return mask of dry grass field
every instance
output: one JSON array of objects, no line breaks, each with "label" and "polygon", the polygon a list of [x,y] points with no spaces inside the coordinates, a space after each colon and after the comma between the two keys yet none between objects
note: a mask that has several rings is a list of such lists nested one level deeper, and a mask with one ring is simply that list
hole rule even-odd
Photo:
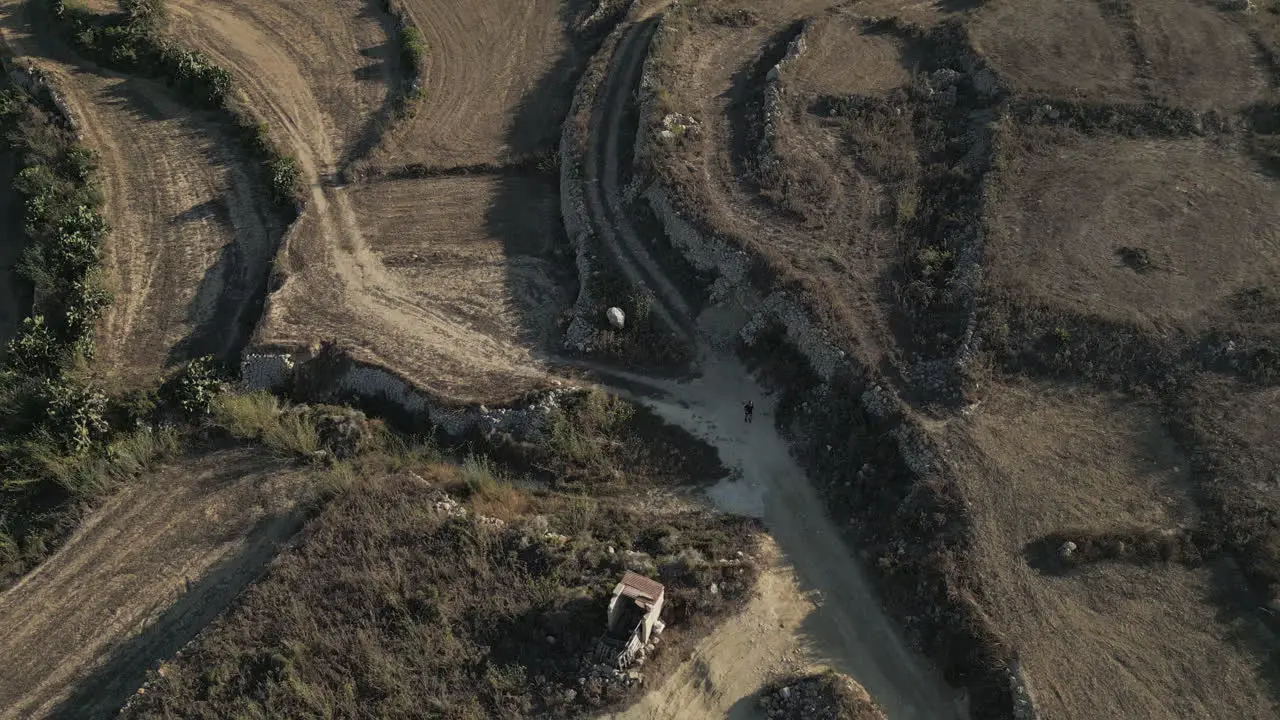
[{"label": "dry grass field", "polygon": [[1010,153],[996,182],[989,211],[987,283],[1035,303],[1063,308],[1074,314],[1097,316],[1158,333],[1176,330],[1199,332],[1210,326],[1223,326],[1232,321],[1234,301],[1242,291],[1271,284],[1280,272],[1280,214],[1271,201],[1280,185],[1237,147],[1210,139],[1146,140],[1068,135],[1048,138],[1039,132],[1009,140]]},{"label": "dry grass field", "polygon": [[1024,561],[1025,548],[1047,534],[1058,530],[1104,531],[1133,527],[1165,529],[1193,525],[1200,519],[1194,498],[1191,460],[1165,429],[1158,407],[1116,395],[1099,394],[1067,386],[1019,382],[990,388],[972,420],[952,428],[946,443],[962,473],[965,496],[972,504],[976,542],[974,558],[984,592],[983,608],[1018,653],[1044,717],[1270,718],[1275,708],[1267,686],[1265,670],[1243,644],[1252,627],[1244,620],[1224,619],[1219,599],[1222,569],[1212,563],[1194,570],[1176,566],[1146,567],[1114,563],[1091,565],[1066,576],[1043,575]]},{"label": "dry grass field", "polygon": [[552,150],[559,135],[559,124],[568,111],[576,68],[586,60],[575,55],[564,25],[580,3],[572,0],[518,0],[514,2],[451,2],[447,0],[405,0],[406,13],[423,34],[428,47],[423,102],[414,117],[400,124],[377,153],[375,161],[381,164],[421,163],[435,168],[501,162]]},{"label": "dry grass field", "polygon": [[1032,94],[1108,102],[1136,102],[1154,100],[1201,109],[1235,110],[1267,94],[1270,82],[1250,34],[1249,20],[1216,10],[1211,4],[1192,0],[1120,0],[1092,3],[1064,3],[1047,0],[1020,2],[995,0],[976,10],[969,25],[975,46],[1014,89]]},{"label": "dry grass field", "polygon": [[176,0],[170,3],[171,21],[166,30],[187,45],[209,54],[218,64],[232,71],[249,105],[271,127],[273,136],[301,159],[313,158],[318,173],[332,173],[336,164],[368,151],[374,126],[387,101],[399,61],[398,50],[390,35],[390,17],[377,9],[378,3],[349,0],[320,4],[296,1],[263,3],[240,0]]},{"label": "dry grass field", "polygon": [[[247,106],[260,109],[275,135],[297,156],[308,190],[308,208],[277,257],[279,286],[271,295],[255,340],[261,345],[297,350],[331,338],[341,341],[360,360],[379,365],[452,400],[493,402],[511,399],[549,382],[530,352],[544,344],[568,296],[560,273],[546,261],[561,231],[549,176],[532,174],[386,181],[363,187],[334,185],[340,170],[352,160],[392,169],[416,163],[440,167],[498,161],[510,155],[548,150],[573,80],[560,56],[568,51],[559,6],[531,2],[522,15],[490,12],[483,7],[407,7],[428,41],[425,94],[374,150],[364,141],[380,130],[382,105],[388,101],[400,58],[387,34],[387,19],[369,3],[346,2],[317,13],[303,3],[246,11],[233,2],[180,4],[177,35],[227,65],[242,82]],[[555,65],[559,73],[540,98],[525,98],[524,93]],[[527,47],[529,57],[493,52],[493,47]],[[502,69],[482,65],[489,61],[505,63]]]}]

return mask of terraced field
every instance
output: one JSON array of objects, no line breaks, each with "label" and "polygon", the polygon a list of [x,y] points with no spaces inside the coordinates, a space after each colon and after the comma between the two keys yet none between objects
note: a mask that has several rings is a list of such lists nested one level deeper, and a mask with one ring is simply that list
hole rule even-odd
[{"label": "terraced field", "polygon": [[244,348],[253,327],[280,228],[272,227],[264,190],[247,170],[237,144],[212,121],[167,97],[162,86],[75,64],[56,38],[31,35],[32,9],[15,2],[6,4],[3,29],[5,40],[16,53],[37,60],[64,95],[69,109],[83,129],[85,144],[98,153],[107,222],[113,230],[103,261],[103,281],[116,298],[98,332],[98,360],[92,369],[107,386],[119,389],[138,388],[154,382],[170,365],[204,354],[234,355]]},{"label": "terraced field", "polygon": [[[331,426],[309,428],[274,399],[243,399],[238,420],[182,425],[201,444],[269,445],[308,471],[243,446],[187,458],[108,497],[69,541],[0,599],[0,625],[26,627],[0,653],[0,718],[113,711],[164,657],[136,717],[296,716],[447,707],[448,692],[396,675],[394,693],[338,681],[326,669],[330,632],[306,640],[251,636],[291,618],[259,599],[197,638],[300,525],[316,472],[344,498],[294,551],[291,568],[322,561],[305,548],[357,548],[369,557],[358,588],[377,632],[333,605],[322,618],[369,658],[360,671],[390,683],[399,652],[422,667],[445,657],[442,677],[484,678],[468,708],[505,717],[764,718],[757,694],[779,678],[833,669],[865,687],[892,718],[1270,718],[1280,711],[1280,222],[1271,201],[1280,165],[1280,18],[1199,0],[168,0],[166,16],[131,21],[181,63],[224,67],[229,104],[263,135],[247,143],[226,112],[195,111],[165,84],[97,68],[68,47],[92,45],[44,26],[60,5],[0,0],[0,35],[18,62],[35,62],[65,100],[83,144],[96,152],[109,227],[100,266],[114,301],[97,327],[98,354],[67,370],[117,399],[66,457],[0,442],[0,471],[43,472],[57,503],[89,502],[74,454],[117,463],[126,431],[147,433],[120,392],[151,387],[188,358],[288,355],[303,364],[263,383],[311,404],[354,399],[404,426],[465,442],[466,463],[435,465],[439,487],[409,472],[410,439],[379,435],[379,480],[361,486],[367,449],[334,447]],[[629,567],[638,546],[666,559],[679,655],[655,650],[646,672],[656,681],[610,696],[608,674],[583,658],[555,656],[553,680],[513,660],[555,653],[560,630],[594,588],[567,597],[556,562],[595,584],[601,567]],[[428,528],[460,565],[524,571],[535,598],[482,597],[513,637],[407,578],[404,534],[362,545],[365,529],[343,525],[396,509],[398,528]],[[769,536],[753,561],[761,586],[718,628],[697,624],[744,553],[726,552],[725,535],[680,549],[681,533],[661,518],[689,514],[690,529],[723,513],[752,516]],[[667,488],[631,474],[658,458],[719,457]],[[9,543],[7,507],[22,482],[0,482],[0,561],[41,552],[28,541]],[[272,197],[297,166],[299,218],[287,228]],[[29,298],[0,296],[0,340],[14,332]],[[191,638],[218,672],[197,674],[174,652]],[[603,497],[625,504],[635,532],[606,523]],[[261,585],[278,594],[305,586],[281,566]],[[168,424],[199,413],[200,398],[152,415]],[[563,389],[599,384],[648,409]],[[160,6],[94,0],[97,13]],[[197,375],[155,396],[205,391]],[[46,387],[8,373],[0,389]],[[21,246],[0,246],[0,278]],[[635,369],[680,366],[679,379]]]}]

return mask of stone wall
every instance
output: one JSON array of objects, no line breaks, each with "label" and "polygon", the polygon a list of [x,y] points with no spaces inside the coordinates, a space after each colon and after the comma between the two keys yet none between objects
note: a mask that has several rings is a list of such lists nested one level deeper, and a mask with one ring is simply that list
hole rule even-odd
[{"label": "stone wall", "polygon": [[768,71],[763,92],[763,106],[761,112],[761,135],[757,150],[757,162],[759,166],[759,172],[762,177],[776,168],[778,164],[777,151],[777,128],[784,111],[783,98],[785,90],[782,80],[785,68],[796,60],[806,49],[806,36],[811,26],[811,21],[805,21],[796,36],[788,44],[786,52],[781,60]]},{"label": "stone wall", "polygon": [[[451,438],[462,438],[478,434],[484,437],[496,437],[506,434],[519,441],[537,442],[542,439],[550,416],[565,393],[582,391],[549,390],[535,395],[516,407],[495,408],[453,405],[442,401],[386,369],[356,360],[339,350],[328,348],[315,357],[304,358],[285,353],[255,353],[246,355],[241,364],[241,383],[239,389],[243,391],[282,391],[294,385],[296,399],[312,402],[345,403],[354,399],[377,403],[391,403],[400,412],[415,419],[415,425],[432,426]],[[294,384],[305,376],[305,389]]]}]

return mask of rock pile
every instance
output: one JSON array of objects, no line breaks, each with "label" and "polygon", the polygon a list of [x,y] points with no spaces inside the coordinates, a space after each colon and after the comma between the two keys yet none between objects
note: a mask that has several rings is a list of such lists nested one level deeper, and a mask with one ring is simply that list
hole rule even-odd
[{"label": "rock pile", "polygon": [[770,720],[885,720],[885,716],[866,691],[849,677],[830,671],[821,674],[787,678],[773,683],[764,690],[759,701],[760,708]]}]

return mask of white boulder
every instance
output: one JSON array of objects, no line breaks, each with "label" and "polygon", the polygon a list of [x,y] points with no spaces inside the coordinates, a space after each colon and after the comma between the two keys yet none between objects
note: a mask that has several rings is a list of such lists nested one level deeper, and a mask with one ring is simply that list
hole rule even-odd
[{"label": "white boulder", "polygon": [[606,317],[613,328],[621,330],[625,325],[625,314],[619,307],[609,307],[606,312]]}]

